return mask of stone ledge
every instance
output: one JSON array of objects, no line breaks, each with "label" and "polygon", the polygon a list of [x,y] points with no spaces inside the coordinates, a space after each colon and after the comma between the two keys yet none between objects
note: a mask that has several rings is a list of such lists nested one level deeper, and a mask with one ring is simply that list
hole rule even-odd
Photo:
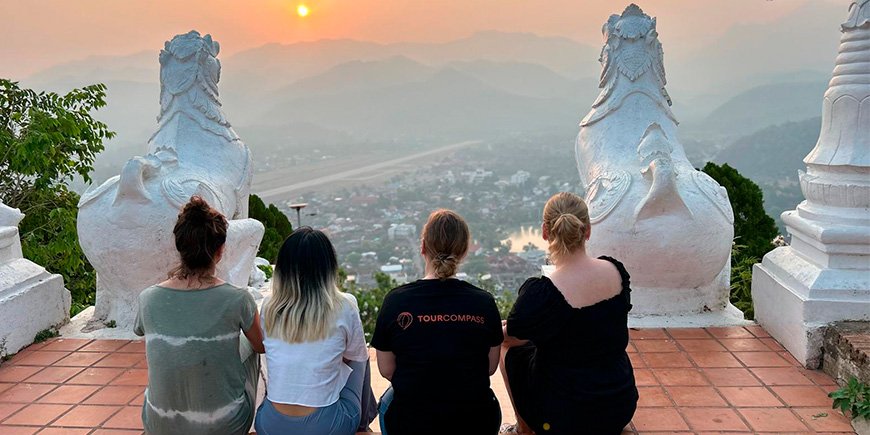
[{"label": "stone ledge", "polygon": [[853,376],[865,383],[870,383],[870,322],[838,322],[827,328],[824,335],[822,369],[840,382],[846,382]]}]

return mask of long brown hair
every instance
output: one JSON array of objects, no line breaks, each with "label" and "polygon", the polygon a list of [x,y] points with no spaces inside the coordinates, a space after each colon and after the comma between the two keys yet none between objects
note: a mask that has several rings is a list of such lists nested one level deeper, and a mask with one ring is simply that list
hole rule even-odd
[{"label": "long brown hair", "polygon": [[543,224],[548,233],[549,247],[549,254],[552,261],[556,264],[562,259],[585,246],[586,236],[590,226],[588,208],[583,199],[573,193],[565,192],[560,192],[551,197],[545,205],[543,213]]},{"label": "long brown hair", "polygon": [[422,242],[424,251],[438,279],[443,280],[455,275],[461,261],[467,253],[470,239],[470,231],[465,221],[460,215],[453,211],[445,209],[439,209],[431,213],[422,231]]},{"label": "long brown hair", "polygon": [[170,278],[186,279],[200,278],[214,267],[216,255],[226,241],[227,229],[228,224],[226,218],[219,212],[211,207],[205,200],[198,196],[193,196],[180,212],[173,231],[175,239],[175,246],[180,255],[180,264],[169,273]]}]

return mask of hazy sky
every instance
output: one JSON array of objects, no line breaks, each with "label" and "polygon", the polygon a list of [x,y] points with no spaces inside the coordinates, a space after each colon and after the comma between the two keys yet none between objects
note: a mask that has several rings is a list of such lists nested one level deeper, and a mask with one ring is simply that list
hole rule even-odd
[{"label": "hazy sky", "polygon": [[[4,17],[0,32],[0,77],[19,79],[52,65],[93,55],[119,55],[161,48],[163,41],[192,29],[211,34],[222,43],[222,56],[271,42],[283,43],[330,38],[346,38],[382,42],[411,41],[444,41],[464,37],[481,30],[519,31],[551,36],[562,36],[597,46],[600,42],[600,29],[609,14],[620,12],[629,2],[606,0],[214,0],[0,0],[0,16]],[[808,2],[824,1],[842,4],[844,17],[850,0],[640,0],[639,4],[649,14],[658,17],[660,33],[667,34],[670,52],[675,54],[703,45],[737,24],[770,22],[779,18]],[[307,18],[296,16],[296,7],[303,2],[311,9]]]}]

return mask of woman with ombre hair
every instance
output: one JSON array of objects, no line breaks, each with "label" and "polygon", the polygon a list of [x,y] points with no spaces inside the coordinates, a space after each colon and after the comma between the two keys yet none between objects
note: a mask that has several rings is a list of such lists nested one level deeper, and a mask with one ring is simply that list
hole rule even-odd
[{"label": "woman with ombre hair", "polygon": [[296,230],[286,239],[278,254],[272,284],[272,295],[262,305],[263,330],[268,379],[266,398],[258,410],[255,423],[256,432],[261,435],[300,434],[323,435],[351,435],[368,426],[374,415],[365,408],[367,403],[374,405],[368,378],[368,354],[356,299],[351,295],[338,290],[338,263],[333,245],[323,232],[304,226]]},{"label": "woman with ombre hair", "polygon": [[471,235],[463,218],[453,211],[441,209],[432,213],[422,231],[421,254],[425,261],[425,278],[394,289],[387,295],[380,310],[371,344],[377,349],[378,368],[383,376],[391,381],[392,385],[381,399],[381,429],[385,435],[424,435],[445,433],[475,435],[493,435],[497,433],[501,418],[499,403],[490,388],[489,377],[497,370],[502,334],[499,312],[491,294],[455,277],[458,267],[468,250]]},{"label": "woman with ombre hair", "polygon": [[518,298],[506,322],[502,370],[518,419],[517,425],[503,427],[502,433],[514,434],[593,435],[620,434],[633,417],[638,397],[631,363],[626,352],[629,338],[627,323],[631,306],[629,274],[620,262],[610,257],[593,258],[586,254],[585,244],[592,233],[587,206],[581,198],[571,193],[563,192],[550,197],[544,208],[542,228],[543,238],[549,242],[549,256],[556,269],[548,276],[529,278],[518,291]]}]

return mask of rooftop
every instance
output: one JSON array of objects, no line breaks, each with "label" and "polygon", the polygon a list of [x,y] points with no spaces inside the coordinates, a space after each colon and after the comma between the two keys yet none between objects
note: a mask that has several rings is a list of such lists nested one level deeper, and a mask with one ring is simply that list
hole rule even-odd
[{"label": "rooftop", "polygon": [[[634,365],[640,397],[639,407],[626,434],[719,433],[772,433],[811,434],[854,433],[848,420],[832,408],[827,393],[837,388],[832,378],[822,372],[804,369],[759,326],[725,328],[655,329],[631,330],[631,343],[627,349]],[[5,435],[24,434],[142,434],[140,413],[147,373],[143,342],[123,340],[87,340],[58,338],[30,346],[0,366],[0,433]],[[512,423],[516,420],[499,373],[492,378],[494,390],[502,406],[503,422]],[[388,385],[373,366],[373,388],[377,397]]]}]

